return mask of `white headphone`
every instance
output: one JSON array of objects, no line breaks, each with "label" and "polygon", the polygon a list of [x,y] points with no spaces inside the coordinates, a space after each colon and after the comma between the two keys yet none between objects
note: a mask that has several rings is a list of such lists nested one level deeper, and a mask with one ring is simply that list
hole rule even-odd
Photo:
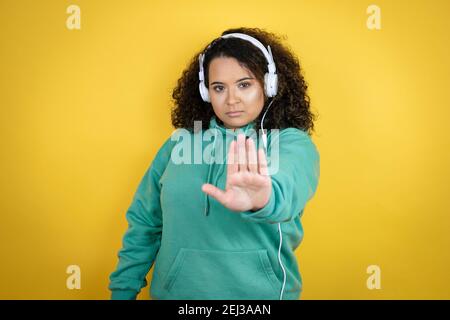
[{"label": "white headphone", "polygon": [[[221,38],[228,38],[232,37],[244,39],[252,43],[262,51],[268,63],[268,71],[264,77],[264,89],[267,97],[273,97],[277,94],[278,84],[278,77],[276,73],[276,69],[271,50],[269,45],[267,51],[261,42],[254,38],[248,35],[240,33],[231,33],[220,37]],[[203,64],[206,51],[207,51],[214,42],[214,41],[205,49],[204,53],[199,55],[199,67],[200,65],[199,78],[200,82],[199,87],[200,94],[204,102],[210,102],[210,98],[208,90],[205,85],[204,81],[205,81]],[[280,295],[280,300],[282,300],[286,281],[286,273],[283,265],[281,259],[282,235],[281,228],[281,223],[278,223],[278,229],[280,237],[280,240],[278,252],[278,259],[283,272],[283,283]],[[271,100],[261,120],[261,126],[263,143],[267,151],[267,137],[263,127],[264,118],[274,99]]]},{"label": "white headphone", "polygon": [[[264,89],[267,97],[273,97],[277,94],[278,82],[278,77],[276,73],[276,69],[271,50],[270,46],[267,46],[267,50],[261,42],[255,38],[245,34],[241,33],[231,33],[222,36],[219,38],[239,38],[250,42],[261,50],[265,57],[268,63],[268,71],[264,77]],[[199,64],[200,68],[199,75],[199,81],[200,79],[199,88],[200,94],[204,102],[210,102],[210,98],[208,90],[204,82],[205,82],[204,68],[203,64],[206,52],[214,42],[214,40],[206,49],[203,53],[199,55]]]}]

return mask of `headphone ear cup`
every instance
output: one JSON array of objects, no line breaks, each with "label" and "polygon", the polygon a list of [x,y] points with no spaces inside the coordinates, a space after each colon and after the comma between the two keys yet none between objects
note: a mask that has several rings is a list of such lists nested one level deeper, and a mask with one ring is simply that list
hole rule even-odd
[{"label": "headphone ear cup", "polygon": [[202,80],[199,84],[199,88],[200,94],[204,102],[210,102],[209,92],[205,85],[203,81]]},{"label": "headphone ear cup", "polygon": [[278,82],[278,78],[277,74],[267,73],[266,73],[264,78],[265,82],[265,91],[267,96],[269,97],[273,97],[277,94]]}]

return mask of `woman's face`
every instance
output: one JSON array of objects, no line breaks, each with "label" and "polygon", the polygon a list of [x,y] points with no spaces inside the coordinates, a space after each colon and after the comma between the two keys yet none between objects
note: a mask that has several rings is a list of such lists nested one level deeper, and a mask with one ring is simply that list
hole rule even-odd
[{"label": "woman's face", "polygon": [[256,119],[260,113],[264,105],[264,91],[262,86],[253,74],[245,68],[241,67],[235,58],[225,57],[217,57],[210,62],[209,69],[209,92],[211,104],[216,115],[224,124],[228,128],[235,129],[246,125]]}]

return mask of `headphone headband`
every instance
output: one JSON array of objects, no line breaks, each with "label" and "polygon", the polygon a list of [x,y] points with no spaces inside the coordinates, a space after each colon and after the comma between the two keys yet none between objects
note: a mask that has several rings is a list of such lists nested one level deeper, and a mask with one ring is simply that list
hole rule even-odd
[{"label": "headphone headband", "polygon": [[262,43],[258,40],[255,38],[245,34],[239,33],[231,33],[223,36],[220,38],[238,38],[249,41],[250,42],[261,50],[265,57],[268,63],[268,71],[271,73],[276,73],[276,68],[273,59],[270,46],[269,45],[267,50]]}]

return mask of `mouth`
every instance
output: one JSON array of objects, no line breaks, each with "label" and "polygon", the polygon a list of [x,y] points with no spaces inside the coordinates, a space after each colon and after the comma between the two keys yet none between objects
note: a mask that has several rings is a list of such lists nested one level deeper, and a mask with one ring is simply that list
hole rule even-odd
[{"label": "mouth", "polygon": [[227,112],[226,114],[230,117],[238,117],[242,115],[243,113],[243,111],[235,111],[231,112]]}]

